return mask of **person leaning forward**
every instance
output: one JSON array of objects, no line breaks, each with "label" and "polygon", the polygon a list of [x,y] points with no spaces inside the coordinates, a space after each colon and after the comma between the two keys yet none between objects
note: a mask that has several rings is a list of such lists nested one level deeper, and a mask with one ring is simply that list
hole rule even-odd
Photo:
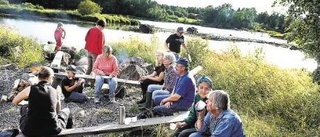
[{"label": "person leaning forward", "polygon": [[109,98],[110,102],[115,102],[115,92],[118,84],[117,79],[116,79],[119,73],[118,61],[116,57],[113,55],[112,54],[112,50],[111,46],[104,46],[103,49],[103,54],[100,54],[97,58],[95,62],[93,67],[93,71],[95,75],[95,82],[94,97],[95,95],[94,101],[95,103],[99,103],[100,102],[101,92],[102,86],[104,82],[104,77],[102,76],[108,76],[111,78],[108,78],[109,92]]},{"label": "person leaning forward", "polygon": [[221,90],[214,90],[209,93],[207,97],[208,98],[206,107],[208,112],[206,116],[204,111],[199,112],[199,114],[197,118],[196,125],[197,132],[191,134],[189,137],[213,137],[211,136],[218,137],[245,137],[245,134],[243,128],[242,122],[240,118],[230,107],[230,100],[229,96],[225,91]]},{"label": "person leaning forward", "polygon": [[14,98],[12,102],[14,105],[18,105],[23,99],[28,99],[28,105],[20,108],[21,117],[20,122],[20,128],[23,134],[30,137],[45,136],[50,136],[59,134],[63,129],[72,127],[72,121],[69,108],[61,109],[61,104],[58,93],[51,85],[54,73],[52,69],[48,67],[44,66],[40,70],[38,74],[39,83],[35,85],[30,86],[26,88],[22,91]]},{"label": "person leaning forward", "polygon": [[189,55],[189,51],[186,45],[183,34],[184,32],[183,27],[178,27],[176,33],[172,34],[166,39],[165,44],[165,49],[167,49],[169,51],[173,52],[175,55],[177,60],[180,56],[181,46],[181,44]]}]

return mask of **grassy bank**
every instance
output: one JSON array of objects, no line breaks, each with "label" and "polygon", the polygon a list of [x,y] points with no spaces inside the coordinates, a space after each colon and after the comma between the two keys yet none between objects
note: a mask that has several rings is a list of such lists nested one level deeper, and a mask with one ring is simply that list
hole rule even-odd
[{"label": "grassy bank", "polygon": [[35,39],[32,39],[28,37],[23,36],[12,30],[14,29],[6,27],[0,25],[0,65],[8,64],[11,63],[16,64],[20,67],[24,67],[30,65],[31,63],[40,62],[44,60],[43,54],[42,53],[42,49],[43,47],[38,43],[37,43]]},{"label": "grassy bank", "polygon": [[[313,82],[309,72],[298,70],[294,70],[280,69],[273,65],[266,64],[261,53],[258,49],[256,53],[246,56],[242,56],[239,51],[235,49],[219,54],[213,51],[208,50],[208,42],[199,38],[188,39],[188,46],[191,52],[192,60],[191,69],[198,65],[202,65],[204,69],[199,73],[203,75],[207,75],[213,79],[214,85],[217,89],[224,89],[230,94],[232,107],[242,118],[246,134],[250,137],[263,136],[281,137],[282,136],[315,136],[320,134],[319,128],[320,119],[317,117],[320,112],[319,103],[320,96],[317,91],[319,87]],[[10,28],[0,26],[0,65],[11,63],[19,64],[22,68],[34,62],[41,62],[43,59],[42,52],[42,48],[35,40],[19,35]],[[156,36],[153,36],[151,42],[147,43],[141,40],[137,37],[132,37],[123,41],[111,43],[118,58],[137,56],[143,57],[146,61],[154,63],[155,57],[155,51],[158,49],[163,49],[163,45]],[[157,131],[158,134],[167,134],[167,128],[160,127],[157,129],[165,131]],[[186,53],[182,53],[182,56],[186,57]]]},{"label": "grassy bank", "polygon": [[[242,118],[246,134],[250,137],[263,136],[281,137],[282,136],[315,136],[319,134],[318,128],[320,120],[317,116],[320,110],[317,106],[320,105],[319,101],[320,97],[317,91],[318,87],[312,80],[309,73],[301,70],[288,70],[280,69],[273,65],[266,64],[260,51],[243,57],[237,49],[233,49],[227,52],[220,54],[208,50],[208,42],[201,39],[189,39],[188,44],[193,61],[191,67],[201,64],[204,68],[200,73],[211,77],[214,82],[214,86],[218,89],[224,89],[230,94],[232,107]],[[132,56],[136,55],[141,56],[147,60],[154,59],[154,51],[163,47],[156,41],[151,43],[146,43],[136,38],[132,38],[127,41],[113,43],[117,54],[129,53],[127,55]],[[181,54],[185,57],[185,52]]]},{"label": "grassy bank", "polygon": [[115,24],[134,25],[138,25],[140,24],[138,20],[129,18],[129,17],[124,16],[120,15],[100,14],[88,15],[82,15],[77,12],[78,11],[72,10],[61,10],[43,9],[43,7],[39,6],[35,6],[31,4],[15,5],[17,4],[12,4],[8,5],[0,5],[0,13],[4,16],[10,16],[22,18],[27,19],[34,19],[55,20],[62,20],[65,22],[95,22],[99,19],[104,19],[110,24]]}]

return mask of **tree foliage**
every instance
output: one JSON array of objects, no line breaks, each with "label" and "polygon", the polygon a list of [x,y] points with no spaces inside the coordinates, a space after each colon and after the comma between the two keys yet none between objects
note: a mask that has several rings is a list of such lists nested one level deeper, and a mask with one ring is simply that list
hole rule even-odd
[{"label": "tree foliage", "polygon": [[86,1],[82,1],[78,6],[78,12],[83,15],[88,15],[98,13],[98,14],[101,13],[102,8],[96,3],[91,1],[92,0],[84,0]]},{"label": "tree foliage", "polygon": [[319,0],[278,0],[277,2],[281,4],[289,7],[288,14],[294,18],[294,22],[289,25],[287,39],[296,43],[311,57],[314,57],[317,61],[319,65],[320,59],[320,8],[320,4]]}]

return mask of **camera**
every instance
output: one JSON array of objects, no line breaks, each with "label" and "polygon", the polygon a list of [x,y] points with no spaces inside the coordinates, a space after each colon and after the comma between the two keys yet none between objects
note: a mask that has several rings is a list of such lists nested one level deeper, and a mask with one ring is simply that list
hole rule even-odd
[{"label": "camera", "polygon": [[200,111],[201,111],[206,107],[206,103],[203,101],[202,100],[198,101],[195,105],[195,110],[199,112]]},{"label": "camera", "polygon": [[75,81],[78,81],[80,79],[78,78],[74,78]]}]

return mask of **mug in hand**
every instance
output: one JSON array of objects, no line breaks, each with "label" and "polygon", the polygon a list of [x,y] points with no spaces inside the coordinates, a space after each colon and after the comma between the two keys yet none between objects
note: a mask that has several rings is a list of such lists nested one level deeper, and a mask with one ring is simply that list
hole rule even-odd
[{"label": "mug in hand", "polygon": [[195,106],[195,110],[199,112],[200,111],[201,111],[206,107],[206,103],[203,101],[201,100],[197,102]]}]

